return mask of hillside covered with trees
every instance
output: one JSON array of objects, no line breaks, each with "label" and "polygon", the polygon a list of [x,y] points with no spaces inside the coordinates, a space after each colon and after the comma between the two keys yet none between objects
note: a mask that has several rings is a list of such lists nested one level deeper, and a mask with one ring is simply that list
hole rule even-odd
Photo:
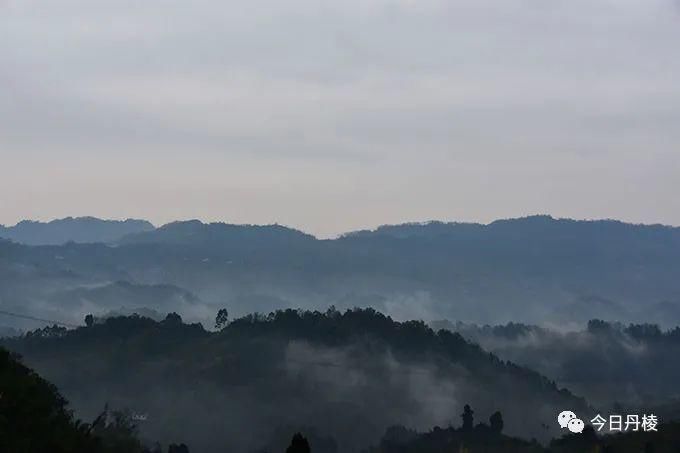
[{"label": "hillside covered with trees", "polygon": [[[56,384],[84,417],[92,417],[107,403],[113,408],[146,416],[139,426],[143,439],[176,439],[200,451],[220,451],[228,446],[237,452],[266,447],[280,432],[309,431],[321,438],[332,438],[340,451],[355,451],[378,440],[388,426],[399,424],[422,430],[453,422],[462,406],[469,403],[482,415],[501,411],[505,417],[505,431],[511,434],[548,439],[553,435],[544,425],[553,424],[554,414],[564,407],[587,411],[587,403],[531,370],[505,362],[449,331],[435,332],[421,322],[398,322],[371,309],[340,312],[331,308],[327,313],[289,310],[264,315],[254,314],[230,322],[214,333],[196,324],[184,324],[179,316],[172,313],[160,322],[138,316],[109,318],[105,320],[88,319],[89,326],[72,330],[56,327],[35,331],[20,338],[3,340],[5,346],[24,355],[26,363]],[[535,415],[529,423],[525,418],[528,410]]]},{"label": "hillside covered with trees", "polygon": [[[614,221],[579,221],[536,216],[481,224],[435,222],[387,226],[371,231],[356,232],[333,239],[321,239],[281,225],[240,225],[183,221],[125,235],[113,243],[75,243],[35,246],[0,240],[0,298],[4,310],[77,324],[88,313],[102,314],[112,310],[139,308],[139,301],[147,300],[146,307],[165,313],[176,311],[189,321],[207,323],[220,306],[227,304],[234,316],[294,307],[323,311],[332,304],[339,308],[372,307],[398,319],[449,320],[493,324],[515,322],[581,327],[590,319],[657,323],[668,329],[680,323],[680,229],[656,225],[635,225]],[[34,324],[4,319],[6,327],[34,328]]]}]

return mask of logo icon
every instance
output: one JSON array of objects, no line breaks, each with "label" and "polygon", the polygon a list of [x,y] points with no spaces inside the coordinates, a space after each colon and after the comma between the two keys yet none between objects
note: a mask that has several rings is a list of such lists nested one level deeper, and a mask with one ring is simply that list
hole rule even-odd
[{"label": "logo icon", "polygon": [[558,422],[560,426],[561,429],[567,428],[569,421],[577,418],[575,413],[571,411],[562,411],[558,416]]},{"label": "logo icon", "polygon": [[562,411],[558,416],[558,422],[561,429],[567,428],[570,432],[575,433],[582,433],[584,429],[585,425],[583,421],[577,417],[575,413],[571,411]]},{"label": "logo icon", "polygon": [[585,427],[584,423],[581,419],[575,418],[571,420],[570,420],[568,424],[568,428],[570,432],[575,433],[582,433]]}]

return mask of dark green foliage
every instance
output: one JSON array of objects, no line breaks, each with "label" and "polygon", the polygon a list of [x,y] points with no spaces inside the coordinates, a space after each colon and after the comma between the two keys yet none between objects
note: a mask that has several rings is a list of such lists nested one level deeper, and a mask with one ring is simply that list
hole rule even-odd
[{"label": "dark green foliage", "polygon": [[170,444],[168,448],[168,453],[189,453],[189,449],[186,444],[181,443],[183,444]]},{"label": "dark green foliage", "polygon": [[164,323],[168,325],[173,325],[178,326],[182,324],[182,319],[180,315],[174,312],[168,314],[163,322]]},{"label": "dark green foliage", "polygon": [[680,445],[680,423],[660,425],[658,432],[630,432],[613,435],[597,436],[592,427],[587,426],[582,434],[567,434],[560,438],[554,440],[547,446],[493,432],[488,425],[478,424],[473,430],[459,429],[451,427],[444,429],[437,427],[426,433],[417,433],[401,427],[393,427],[388,430],[378,446],[367,449],[364,453],[549,453],[678,453]]},{"label": "dark green foliage", "polygon": [[286,453],[311,453],[310,446],[308,440],[300,433],[296,433],[292,438],[290,446],[286,449]]},{"label": "dark green foliage", "polygon": [[[134,401],[136,409],[153,414],[142,427],[154,426],[154,432],[165,430],[161,440],[184,439],[199,452],[216,445],[235,452],[270,446],[269,439],[278,426],[293,426],[296,431],[308,427],[317,428],[317,439],[337,439],[339,452],[364,447],[391,424],[429,415],[431,398],[450,398],[448,394],[432,395],[430,385],[450,386],[453,381],[458,391],[469,394],[476,409],[487,415],[500,408],[509,422],[520,420],[524,411],[568,407],[587,409],[585,403],[532,370],[502,361],[451,331],[434,331],[422,322],[398,322],[370,308],[327,312],[283,310],[264,315],[258,313],[237,319],[218,332],[208,332],[199,325],[185,325],[173,315],[160,322],[138,316],[109,318],[92,326],[53,335],[40,330],[24,337],[2,342],[26,356],[29,362],[57,384],[80,408],[94,400],[98,404]],[[553,416],[525,426],[522,421],[504,428],[512,433],[526,428],[526,436],[546,435],[539,422],[553,423]],[[454,419],[459,412],[452,406],[444,418]],[[321,453],[334,451],[330,444]],[[413,385],[414,379],[426,385]],[[324,427],[315,424],[322,418]]]},{"label": "dark green foliage", "polygon": [[[436,427],[426,433],[418,433],[394,426],[388,430],[378,446],[369,448],[365,453],[438,453],[443,452],[462,453],[546,453],[544,448],[539,444],[503,435],[487,425],[479,424],[473,428],[466,426],[457,429],[453,427],[444,428]],[[467,414],[463,424],[471,424],[472,411],[467,404],[463,414]]]},{"label": "dark green foliage", "polygon": [[[66,351],[75,357],[90,349],[106,355],[125,350],[125,364],[142,349],[142,357],[166,356],[192,358],[165,379],[180,379],[197,374],[190,369],[216,353],[223,346],[245,345],[257,338],[315,339],[318,344],[347,344],[348,338],[364,338],[370,333],[374,340],[379,338],[391,345],[394,357],[417,357],[437,351],[478,371],[484,363],[495,364],[493,369],[510,379],[515,373],[530,379],[535,373],[499,361],[466,342],[459,336],[446,332],[435,333],[420,323],[398,323],[369,309],[326,314],[288,310],[265,315],[255,315],[239,319],[219,333],[210,334],[199,326],[185,325],[172,316],[160,323],[136,316],[106,319],[103,323],[67,332],[52,328],[43,329],[21,339],[7,340],[11,345],[23,347],[27,352],[54,356]],[[63,400],[53,387],[18,362],[3,350],[0,356],[0,380],[3,396],[0,400],[0,450],[15,453],[71,452],[76,453],[132,453],[145,451],[136,439],[137,429],[125,412],[111,412],[104,423],[96,423],[93,427],[72,420]],[[377,447],[367,450],[374,453],[431,453],[448,452],[487,453],[638,453],[642,452],[675,453],[680,442],[680,425],[671,424],[661,425],[658,433],[629,433],[598,438],[590,426],[580,435],[567,435],[555,440],[546,448],[537,443],[502,435],[504,421],[499,411],[489,416],[489,425],[481,423],[474,426],[474,410],[467,404],[463,410],[461,428],[437,428],[422,434],[400,427],[391,428]],[[290,452],[310,452],[310,443],[314,453],[335,451],[336,446],[311,443],[301,435],[295,437],[288,448]],[[260,365],[249,364],[258,379],[268,379],[264,367],[272,357],[264,357],[259,350]],[[314,400],[308,395],[290,399],[297,404],[311,405]],[[281,386],[268,394],[285,393],[296,387]],[[171,446],[170,453],[186,453],[181,444]],[[337,440],[341,443],[352,439],[350,433]],[[221,444],[225,451],[239,451],[226,444]],[[363,344],[371,348],[380,348],[373,342]],[[410,340],[402,343],[398,339],[402,335]],[[276,374],[273,382],[281,381],[281,374]],[[45,433],[39,437],[29,436],[34,432]],[[223,380],[230,374],[217,373]],[[87,370],[86,365],[75,370]],[[221,428],[228,424],[219,422]]]},{"label": "dark green foliage", "polygon": [[304,433],[304,437],[308,442],[314,453],[339,453],[338,443],[335,438],[323,435],[319,430],[311,426],[300,426],[296,427],[289,425],[280,425],[273,433],[268,441],[264,443],[257,451],[258,453],[269,452],[276,453],[285,451],[291,444],[291,433]]},{"label": "dark green foliage", "polygon": [[539,372],[559,379],[558,384],[564,385],[576,394],[584,396],[590,403],[599,408],[613,409],[613,413],[633,413],[652,410],[666,420],[680,416],[680,404],[670,404],[677,399],[680,376],[680,363],[676,360],[680,353],[680,327],[664,330],[653,324],[624,324],[592,319],[585,330],[562,332],[544,327],[513,323],[497,326],[481,326],[443,321],[434,323],[437,327],[451,329],[494,353]]},{"label": "dark green foliage", "polygon": [[504,424],[503,421],[502,414],[498,411],[491,415],[489,419],[491,431],[494,433],[499,434],[502,432]]},{"label": "dark green foliage", "polygon": [[225,327],[228,322],[228,311],[224,308],[219,310],[216,316],[215,323],[215,328],[220,330],[224,327]]},{"label": "dark green foliage", "polygon": [[474,423],[474,412],[471,408],[467,403],[464,407],[463,413],[461,414],[462,422],[462,429],[468,431],[472,430]]},{"label": "dark green foliage", "polygon": [[632,431],[598,437],[590,426],[581,434],[568,434],[551,442],[548,449],[549,453],[628,453],[677,453],[680,449],[680,423],[674,422],[660,425],[657,432]]},{"label": "dark green foliage", "polygon": [[66,401],[60,396],[55,387],[24,366],[6,350],[0,348],[0,418],[0,451],[20,453],[39,452],[58,452],[84,451],[88,448],[95,448],[95,441],[87,436],[85,426],[74,422],[66,407]]},{"label": "dark green foliage", "polygon": [[136,432],[123,415],[118,414],[111,423],[92,426],[73,419],[71,412],[67,410],[67,403],[54,386],[20,363],[17,357],[0,347],[0,452],[24,453],[142,453],[144,450],[135,436]]}]

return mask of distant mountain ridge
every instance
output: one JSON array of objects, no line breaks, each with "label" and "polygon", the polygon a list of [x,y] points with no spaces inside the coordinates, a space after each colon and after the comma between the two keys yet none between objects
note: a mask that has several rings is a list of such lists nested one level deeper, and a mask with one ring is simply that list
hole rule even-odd
[{"label": "distant mountain ridge", "polygon": [[[59,245],[67,242],[86,243],[98,242],[127,244],[138,243],[214,243],[227,238],[237,240],[257,239],[300,240],[320,240],[313,235],[279,224],[238,224],[222,222],[203,222],[197,219],[172,221],[157,228],[150,222],[144,219],[108,220],[90,216],[58,218],[47,222],[24,220],[13,226],[0,226],[0,237],[28,245]],[[567,218],[555,218],[549,215],[533,215],[529,216],[496,220],[487,224],[474,222],[448,222],[436,220],[381,225],[373,229],[350,231],[340,235],[337,239],[394,238],[398,239],[413,238],[438,238],[452,236],[471,238],[479,234],[498,234],[507,236],[548,232],[557,234],[590,232],[626,234],[643,232],[647,237],[670,235],[680,237],[680,227],[657,224],[634,224],[612,219],[578,220]]]},{"label": "distant mountain ridge", "polygon": [[336,239],[319,239],[312,235],[293,228],[278,224],[261,225],[255,224],[237,224],[221,222],[205,223],[199,220],[183,220],[171,222],[155,229],[130,234],[122,238],[120,243],[184,243],[213,242],[227,239],[266,239],[336,241],[373,238],[413,239],[424,238],[440,238],[475,239],[482,235],[508,239],[537,235],[550,235],[560,239],[586,234],[590,237],[606,237],[614,234],[620,238],[659,239],[680,238],[680,227],[658,224],[635,224],[612,219],[580,220],[565,218],[556,218],[549,215],[533,215],[522,217],[496,220],[487,224],[471,222],[447,222],[435,220],[382,225],[374,229],[356,230],[339,235]]},{"label": "distant mountain ridge", "polygon": [[[670,328],[680,322],[680,228],[657,225],[634,225],[612,220],[582,221],[536,216],[482,224],[434,222],[379,227],[375,230],[351,233],[335,239],[318,239],[304,232],[278,225],[239,225],[193,221],[174,222],[156,229],[130,233],[109,244],[68,244],[52,247],[36,247],[0,242],[0,297],[6,307],[29,307],[34,301],[52,300],[53,295],[78,286],[96,287],[118,281],[150,285],[171,285],[190,292],[206,305],[205,312],[227,303],[234,315],[293,306],[315,309],[334,305],[340,308],[373,307],[400,319],[449,319],[480,323],[503,323],[514,321],[542,324],[547,322],[575,328],[594,318],[626,322],[654,322]],[[51,303],[49,308],[65,308]]]},{"label": "distant mountain ridge", "polygon": [[191,243],[222,246],[227,245],[237,245],[249,240],[264,241],[268,243],[313,240],[317,239],[313,236],[294,229],[276,224],[272,225],[246,225],[224,223],[220,222],[204,223],[198,220],[188,220],[186,221],[177,221],[166,224],[156,229],[133,233],[121,238],[120,244],[152,243],[185,244]]},{"label": "distant mountain ridge", "polygon": [[47,222],[24,220],[13,226],[0,226],[0,238],[4,238],[27,245],[60,245],[68,242],[89,243],[109,243],[114,242],[129,234],[153,230],[155,228],[149,221],[136,219],[116,220],[104,220],[93,217],[68,217],[61,219],[57,219]]},{"label": "distant mountain ridge", "polygon": [[578,220],[567,218],[556,218],[549,215],[534,215],[523,217],[496,220],[487,224],[471,222],[446,222],[435,220],[423,222],[412,222],[390,225],[382,225],[372,230],[360,230],[346,233],[340,237],[348,238],[385,236],[397,238],[416,237],[433,237],[450,235],[454,233],[463,234],[480,233],[521,232],[530,233],[551,231],[557,233],[563,233],[569,229],[575,232],[582,232],[588,229],[601,232],[614,231],[620,233],[624,232],[643,231],[650,235],[676,234],[680,237],[680,227],[658,224],[641,224],[629,223],[613,219]]}]

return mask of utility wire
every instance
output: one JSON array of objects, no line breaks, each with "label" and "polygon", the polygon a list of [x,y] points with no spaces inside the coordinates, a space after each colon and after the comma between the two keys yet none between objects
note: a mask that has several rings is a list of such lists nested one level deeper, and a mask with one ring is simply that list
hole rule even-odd
[{"label": "utility wire", "polygon": [[4,315],[18,318],[31,320],[41,322],[52,324],[61,325],[67,327],[76,328],[81,326],[59,321],[40,318],[35,317],[27,315],[16,313],[11,312],[3,310],[0,310],[0,315]]}]

